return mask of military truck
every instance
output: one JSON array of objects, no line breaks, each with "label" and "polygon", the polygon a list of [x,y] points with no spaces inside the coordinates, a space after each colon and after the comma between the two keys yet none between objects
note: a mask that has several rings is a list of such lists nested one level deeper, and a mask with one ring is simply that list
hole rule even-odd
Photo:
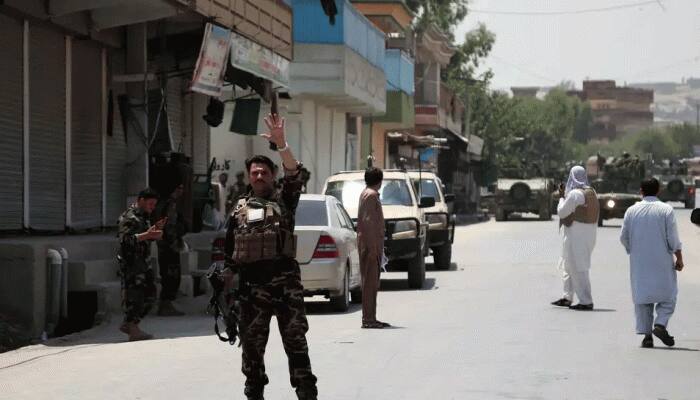
[{"label": "military truck", "polygon": [[[592,156],[586,166],[591,184],[597,193],[600,209],[598,226],[603,226],[605,220],[615,218],[622,218],[629,207],[642,200],[642,196],[639,192],[640,184],[645,175],[645,164],[637,157],[632,157],[625,152],[622,157],[614,157],[604,158],[600,156]],[[595,171],[589,167],[596,165]]]},{"label": "military truck", "polygon": [[686,209],[695,209],[695,183],[693,177],[689,175],[687,165],[683,162],[678,162],[666,160],[652,166],[652,176],[659,180],[660,184],[660,190],[657,197],[664,202],[672,201],[683,202]]},{"label": "military truck", "polygon": [[495,203],[495,215],[496,221],[507,221],[511,213],[517,212],[521,212],[538,214],[540,220],[551,220],[552,211],[551,182],[547,179],[539,175],[537,168],[530,170],[526,168],[508,168],[501,171],[503,178],[499,178],[496,183],[494,199]]}]

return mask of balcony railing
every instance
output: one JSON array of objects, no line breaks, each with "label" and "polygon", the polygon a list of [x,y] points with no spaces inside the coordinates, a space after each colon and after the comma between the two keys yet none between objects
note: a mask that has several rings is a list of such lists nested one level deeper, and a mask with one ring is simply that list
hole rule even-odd
[{"label": "balcony railing", "polygon": [[385,62],[385,34],[374,26],[369,20],[356,10],[348,0],[335,0],[338,7],[338,14],[335,18],[335,24],[331,25],[318,0],[292,0],[293,14],[293,38],[295,43],[310,44],[342,44],[348,46],[374,66],[383,70]]},{"label": "balcony railing", "polygon": [[384,68],[387,81],[387,91],[402,91],[410,96],[414,95],[414,61],[404,52],[398,49],[386,49],[385,68]]}]

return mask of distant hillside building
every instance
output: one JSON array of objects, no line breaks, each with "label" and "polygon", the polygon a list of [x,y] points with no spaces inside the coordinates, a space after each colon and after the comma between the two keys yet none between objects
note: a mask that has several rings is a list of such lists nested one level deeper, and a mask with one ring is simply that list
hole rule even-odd
[{"label": "distant hillside building", "polygon": [[620,134],[629,131],[651,127],[653,123],[654,117],[651,107],[654,100],[654,90],[626,87],[617,87],[614,80],[592,80],[583,82],[583,89],[570,91],[567,93],[590,103],[593,114],[593,124],[589,138],[594,139],[612,140]]}]

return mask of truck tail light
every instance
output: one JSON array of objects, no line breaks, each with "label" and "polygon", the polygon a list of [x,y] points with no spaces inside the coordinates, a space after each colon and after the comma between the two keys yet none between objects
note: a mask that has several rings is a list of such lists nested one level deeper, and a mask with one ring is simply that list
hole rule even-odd
[{"label": "truck tail light", "polygon": [[319,239],[315,250],[313,256],[314,259],[319,259],[338,258],[339,254],[337,246],[334,240],[331,236],[327,235],[321,235]]}]

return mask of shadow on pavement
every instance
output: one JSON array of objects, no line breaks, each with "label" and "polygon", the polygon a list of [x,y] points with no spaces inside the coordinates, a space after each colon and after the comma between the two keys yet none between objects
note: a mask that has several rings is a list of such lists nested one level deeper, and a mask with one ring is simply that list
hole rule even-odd
[{"label": "shadow on pavement", "polygon": [[406,279],[381,279],[380,288],[381,291],[402,291],[425,290],[432,290],[435,286],[435,278],[426,278],[423,287],[420,289],[412,289],[408,287],[408,283]]},{"label": "shadow on pavement", "polygon": [[681,347],[655,347],[650,350],[658,350],[677,351],[678,351],[699,352],[700,350],[696,349]]},{"label": "shadow on pavement", "polygon": [[458,267],[456,263],[453,262],[448,269],[442,269],[435,267],[434,263],[426,263],[426,270],[428,271],[441,272],[445,272],[458,271]]},{"label": "shadow on pavement", "polygon": [[598,227],[601,228],[621,228],[622,226],[621,224],[617,225],[604,224],[604,225]]},{"label": "shadow on pavement", "polygon": [[333,310],[330,301],[312,301],[306,300],[305,305],[306,311],[308,315],[322,315],[345,314],[351,314],[361,312],[361,304],[350,304],[349,308],[346,312],[341,312]]}]

